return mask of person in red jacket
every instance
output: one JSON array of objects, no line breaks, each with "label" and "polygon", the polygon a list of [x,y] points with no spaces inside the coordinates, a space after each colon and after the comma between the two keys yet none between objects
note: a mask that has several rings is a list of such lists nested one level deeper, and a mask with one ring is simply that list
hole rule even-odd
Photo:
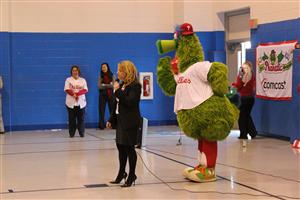
[{"label": "person in red jacket", "polygon": [[254,96],[255,90],[255,79],[252,68],[252,65],[250,61],[247,61],[243,63],[243,64],[237,77],[237,78],[236,82],[232,84],[232,86],[237,88],[237,90],[240,95],[240,100],[241,100],[239,108],[240,109],[240,113],[238,121],[239,128],[240,130],[240,134],[239,139],[243,139],[243,146],[247,145],[246,144],[245,141],[247,138],[247,136],[249,133],[252,139],[256,137],[257,133],[256,129],[251,116],[251,111],[253,107],[255,100]]}]

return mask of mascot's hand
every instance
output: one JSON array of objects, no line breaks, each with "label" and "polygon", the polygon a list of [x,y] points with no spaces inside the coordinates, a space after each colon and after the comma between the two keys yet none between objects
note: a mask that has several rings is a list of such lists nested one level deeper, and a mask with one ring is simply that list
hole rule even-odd
[{"label": "mascot's hand", "polygon": [[160,58],[157,67],[157,81],[160,87],[166,95],[170,96],[174,96],[175,94],[176,88],[176,84],[173,73],[171,69],[171,57],[167,56],[166,57]]},{"label": "mascot's hand", "polygon": [[228,93],[228,78],[227,80],[228,69],[226,65],[222,63],[217,62],[213,62],[211,66],[208,74],[207,77],[208,82],[209,82],[214,93],[216,95],[221,97]]},{"label": "mascot's hand", "polygon": [[172,57],[167,56],[165,57],[163,57],[159,59],[158,66],[163,66],[161,67],[170,66],[171,58]]},{"label": "mascot's hand", "polygon": [[171,71],[175,74],[177,75],[179,73],[178,64],[179,62],[177,57],[176,57],[172,59],[171,62]]}]

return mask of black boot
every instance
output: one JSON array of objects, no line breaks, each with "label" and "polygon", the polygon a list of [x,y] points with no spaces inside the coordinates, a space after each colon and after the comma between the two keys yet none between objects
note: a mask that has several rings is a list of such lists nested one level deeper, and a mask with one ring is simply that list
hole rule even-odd
[{"label": "black boot", "polygon": [[137,178],[137,176],[135,175],[131,176],[129,176],[125,183],[122,185],[120,186],[123,187],[131,187],[133,183],[133,185],[135,185],[135,181]]},{"label": "black boot", "polygon": [[125,180],[127,176],[127,174],[125,171],[122,175],[122,172],[121,174],[119,173],[117,177],[114,181],[110,181],[111,184],[118,184],[124,179]]}]

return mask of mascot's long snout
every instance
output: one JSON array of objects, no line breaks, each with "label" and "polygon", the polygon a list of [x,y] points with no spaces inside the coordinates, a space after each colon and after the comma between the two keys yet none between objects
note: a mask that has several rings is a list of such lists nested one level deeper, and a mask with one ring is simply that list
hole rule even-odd
[{"label": "mascot's long snout", "polygon": [[176,50],[176,41],[174,40],[158,40],[156,43],[157,48],[160,55]]}]

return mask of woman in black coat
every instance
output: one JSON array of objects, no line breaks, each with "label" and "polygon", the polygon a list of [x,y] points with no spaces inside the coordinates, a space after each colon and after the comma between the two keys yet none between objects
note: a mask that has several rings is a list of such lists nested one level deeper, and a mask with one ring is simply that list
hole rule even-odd
[{"label": "woman in black coat", "polygon": [[115,81],[114,85],[115,107],[115,111],[113,111],[108,122],[107,123],[107,127],[110,128],[114,125],[116,125],[116,144],[118,149],[119,155],[119,171],[117,176],[115,180],[109,183],[117,184],[127,177],[127,173],[125,171],[126,166],[127,158],[129,158],[129,174],[127,179],[125,183],[120,187],[130,187],[135,181],[137,177],[135,174],[135,172],[137,157],[135,150],[135,146],[137,143],[137,135],[140,123],[140,111],[139,107],[141,91],[141,86],[138,80],[136,66],[130,61],[123,61],[118,64],[118,76],[119,82]]}]

